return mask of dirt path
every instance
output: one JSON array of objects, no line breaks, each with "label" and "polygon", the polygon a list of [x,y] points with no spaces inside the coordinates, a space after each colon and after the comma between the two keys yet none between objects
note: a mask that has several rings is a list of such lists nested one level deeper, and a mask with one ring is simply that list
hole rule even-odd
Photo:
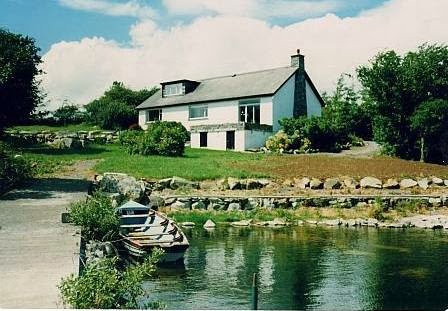
[{"label": "dirt path", "polygon": [[61,223],[61,213],[65,211],[70,203],[85,198],[95,161],[83,161],[76,163],[54,178],[37,179],[7,193],[0,198],[0,308],[51,308],[62,307],[57,286],[60,282],[61,278],[78,272],[78,257],[80,238],[79,229],[71,225]]}]

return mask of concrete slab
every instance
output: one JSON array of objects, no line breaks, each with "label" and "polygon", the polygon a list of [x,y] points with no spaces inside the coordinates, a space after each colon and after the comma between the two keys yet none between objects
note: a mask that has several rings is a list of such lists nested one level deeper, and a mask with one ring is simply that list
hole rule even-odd
[{"label": "concrete slab", "polygon": [[61,214],[71,202],[82,199],[87,193],[88,182],[83,180],[54,178],[34,181],[19,189],[11,191],[0,198],[0,308],[63,308],[57,286],[62,278],[78,272],[80,235],[77,228],[69,224],[61,224]]}]

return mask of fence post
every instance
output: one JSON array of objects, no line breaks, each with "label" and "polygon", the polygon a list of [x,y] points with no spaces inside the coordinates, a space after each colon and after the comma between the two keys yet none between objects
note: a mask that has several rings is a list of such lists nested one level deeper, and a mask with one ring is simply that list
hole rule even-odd
[{"label": "fence post", "polygon": [[257,310],[258,308],[258,290],[257,279],[257,275],[255,272],[253,275],[252,292],[252,310]]}]

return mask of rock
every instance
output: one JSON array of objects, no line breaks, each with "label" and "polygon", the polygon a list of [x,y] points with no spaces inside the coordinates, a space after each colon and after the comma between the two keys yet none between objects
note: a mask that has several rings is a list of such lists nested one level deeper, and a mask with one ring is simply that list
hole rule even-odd
[{"label": "rock", "polygon": [[111,193],[119,193],[125,196],[134,201],[138,201],[142,198],[144,194],[145,186],[143,181],[138,181],[133,177],[125,174],[119,173],[105,173],[99,185],[100,190]]},{"label": "rock", "polygon": [[285,180],[282,184],[282,185],[287,187],[291,187],[293,186],[293,182],[289,179]]},{"label": "rock", "polygon": [[275,208],[275,204],[274,204],[273,200],[272,200],[268,198],[264,198],[262,202],[262,207],[266,208],[267,209],[271,209]]},{"label": "rock", "polygon": [[422,178],[424,179],[419,179],[417,182],[418,186],[422,189],[425,190],[427,190],[429,186],[429,180],[426,178]]},{"label": "rock", "polygon": [[360,183],[360,187],[363,188],[368,188],[381,189],[382,187],[382,183],[379,179],[372,177],[368,176],[370,177],[365,177],[361,179]]},{"label": "rock", "polygon": [[329,226],[338,226],[343,222],[339,219],[335,219],[331,220],[326,220],[322,221],[322,224]]},{"label": "rock", "polygon": [[369,218],[367,221],[367,226],[372,227],[377,227],[379,223],[379,221],[378,220],[373,218]]},{"label": "rock", "polygon": [[186,203],[178,201],[177,201],[172,204],[171,203],[171,208],[176,209],[184,209],[188,207]]},{"label": "rock", "polygon": [[444,180],[444,186],[447,186],[448,188],[448,180]]},{"label": "rock", "polygon": [[438,207],[442,205],[442,199],[440,198],[429,198],[428,201],[428,203],[432,206]]},{"label": "rock", "polygon": [[162,179],[157,182],[157,184],[162,190],[165,189],[169,189],[170,187],[170,185],[172,178],[164,178],[166,179]]},{"label": "rock", "polygon": [[369,204],[365,202],[358,202],[356,205],[357,208],[362,208],[367,206]]},{"label": "rock", "polygon": [[165,205],[165,200],[161,197],[153,195],[149,196],[149,201],[152,206],[152,208],[157,209],[160,207],[164,207]]},{"label": "rock", "polygon": [[327,180],[326,178],[324,185],[324,189],[330,190],[331,189],[339,189],[341,188],[341,184],[339,180],[336,178],[328,178]]},{"label": "rock", "polygon": [[312,178],[310,182],[310,188],[313,189],[322,189],[323,187],[323,183],[320,179],[314,178]]},{"label": "rock", "polygon": [[203,201],[200,200],[196,202],[191,205],[191,206],[193,210],[202,209],[206,209],[206,206]]},{"label": "rock", "polygon": [[444,181],[440,178],[436,177],[432,177],[431,182],[432,180],[432,183],[438,186],[442,186],[444,185]]},{"label": "rock", "polygon": [[231,225],[236,226],[250,226],[251,222],[252,224],[252,219],[248,220],[243,220],[235,222],[232,222]]},{"label": "rock", "polygon": [[183,222],[182,221],[181,226],[186,227],[194,227],[195,225],[195,223],[193,222]]},{"label": "rock", "polygon": [[226,179],[221,179],[217,181],[217,185],[220,190],[227,190],[229,189],[229,185]]},{"label": "rock", "polygon": [[165,198],[164,200],[164,204],[167,205],[171,205],[178,200],[175,198]]},{"label": "rock", "polygon": [[388,179],[384,185],[383,186],[384,189],[397,189],[401,186],[400,185],[396,179]]},{"label": "rock", "polygon": [[227,210],[230,211],[241,210],[241,207],[240,203],[237,203],[233,202],[235,203],[230,203]]},{"label": "rock", "polygon": [[252,179],[248,179],[246,182],[246,189],[249,190],[259,189],[263,187],[262,186],[259,182],[258,180]]},{"label": "rock", "polygon": [[263,188],[268,186],[272,184],[272,182],[270,180],[266,179],[259,179],[257,180],[258,182]]},{"label": "rock", "polygon": [[411,179],[402,179],[400,183],[400,188],[403,189],[412,188],[418,185],[418,184],[415,180]]},{"label": "rock", "polygon": [[343,179],[343,183],[345,187],[351,189],[355,189],[359,188],[360,185],[359,184],[354,178],[348,177]]},{"label": "rock", "polygon": [[225,206],[223,206],[225,205],[220,203],[216,203],[212,202],[214,203],[210,203],[207,209],[212,210],[210,209],[217,210],[223,210]]},{"label": "rock", "polygon": [[230,190],[234,190],[241,189],[241,184],[239,180],[231,177],[230,176],[227,180],[228,185]]},{"label": "rock", "polygon": [[310,184],[310,179],[305,177],[304,178],[298,179],[294,179],[295,187],[299,188],[300,189],[306,189]]},{"label": "rock", "polygon": [[275,219],[271,221],[267,221],[267,226],[275,227],[280,226],[286,226],[287,224],[283,219],[279,218],[275,218]]},{"label": "rock", "polygon": [[248,198],[247,202],[244,205],[244,209],[247,210],[251,210],[256,208],[260,206],[259,201],[257,199],[253,198]]},{"label": "rock", "polygon": [[180,177],[175,176],[171,178],[170,187],[171,189],[175,190],[181,188],[186,188],[199,189],[199,183],[190,181]]},{"label": "rock", "polygon": [[208,228],[215,228],[216,226],[216,224],[210,219],[208,219],[203,226],[203,227],[207,229]]}]

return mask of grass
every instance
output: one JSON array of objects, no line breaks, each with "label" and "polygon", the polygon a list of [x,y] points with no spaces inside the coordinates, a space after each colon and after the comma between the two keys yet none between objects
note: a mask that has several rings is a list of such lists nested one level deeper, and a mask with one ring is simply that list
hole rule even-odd
[{"label": "grass", "polygon": [[89,124],[81,123],[83,124],[70,124],[65,126],[59,125],[61,126],[41,125],[33,125],[17,126],[9,128],[9,130],[20,131],[41,132],[39,131],[60,132],[73,132],[84,131],[101,130],[98,126],[94,126]]},{"label": "grass", "polygon": [[219,179],[225,177],[247,178],[252,177],[267,177],[281,180],[304,176],[322,178],[344,176],[351,176],[357,178],[372,176],[385,180],[389,178],[401,178],[405,176],[437,176],[443,178],[448,178],[448,166],[437,165],[403,160],[389,157],[359,158],[312,155],[300,155],[296,156],[284,155],[272,155],[186,148],[184,157],[178,157],[129,155],[118,145],[92,145],[82,150],[56,150],[46,146],[35,146],[21,149],[25,157],[37,163],[37,169],[40,174],[50,174],[75,161],[84,160],[101,159],[94,169],[97,173],[110,172],[120,172],[150,179],[157,179],[178,176],[193,180]]}]

